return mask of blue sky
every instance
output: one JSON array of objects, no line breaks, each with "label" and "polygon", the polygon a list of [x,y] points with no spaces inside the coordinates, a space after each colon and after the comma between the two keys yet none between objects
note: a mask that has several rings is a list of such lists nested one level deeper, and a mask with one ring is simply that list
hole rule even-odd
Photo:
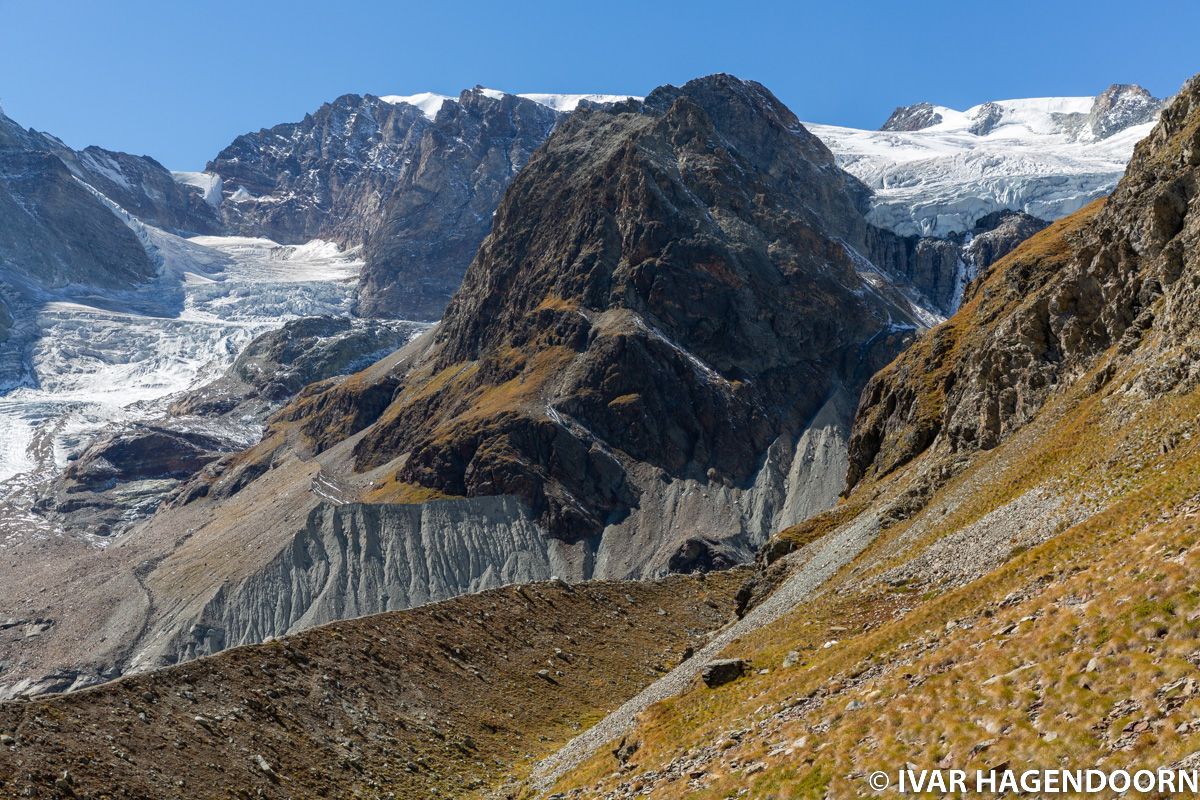
[{"label": "blue sky", "polygon": [[762,81],[803,119],[876,128],[896,105],[927,99],[961,109],[992,98],[1095,94],[1113,82],[1138,82],[1162,97],[1200,69],[1200,3],[1006,1],[880,2],[606,2],[395,2],[238,0],[77,1],[0,0],[0,106],[20,123],[56,134],[75,147],[91,144],[153,156],[174,169],[198,169],[238,133],[293,119],[343,93],[407,94],[427,90],[451,94],[477,84],[514,91],[645,93],[655,86],[721,70]]}]

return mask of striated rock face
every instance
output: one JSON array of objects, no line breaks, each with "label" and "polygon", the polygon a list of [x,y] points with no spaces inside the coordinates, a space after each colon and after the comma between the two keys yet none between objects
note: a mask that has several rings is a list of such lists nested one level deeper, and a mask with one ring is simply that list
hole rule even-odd
[{"label": "striated rock face", "polygon": [[506,186],[553,127],[561,113],[530,99],[476,88],[433,109],[371,96],[345,95],[301,120],[239,137],[206,167],[220,178],[223,191],[220,212],[230,230],[293,244],[320,237],[346,245],[364,245],[365,262],[358,308],[364,315],[429,320],[439,317],[491,223],[491,217]]},{"label": "striated rock face", "polygon": [[1162,113],[1159,123],[1136,150],[1126,174],[1107,203],[1099,202],[1043,231],[993,267],[970,291],[960,314],[933,331],[871,380],[862,396],[850,448],[849,485],[871,472],[885,474],[933,445],[950,452],[990,448],[1033,416],[1059,384],[1104,364],[1092,379],[1101,387],[1127,362],[1137,361],[1140,375],[1129,389],[1151,397],[1192,388],[1200,378],[1196,285],[1200,284],[1200,217],[1194,200],[1200,185],[1200,79],[1192,78]]},{"label": "striated rock face", "polygon": [[942,117],[931,103],[922,102],[913,105],[897,107],[881,127],[880,131],[915,131],[930,127],[942,122]]},{"label": "striated rock face", "polygon": [[498,586],[547,580],[554,575],[576,581],[583,576],[564,559],[561,545],[545,538],[517,500],[497,497],[432,502],[421,505],[321,505],[311,511],[303,526],[271,562],[236,586],[216,594],[198,611],[190,606],[177,610],[178,617],[155,620],[158,629],[177,633],[167,642],[148,637],[129,665],[132,670],[211,654],[232,646],[255,643],[282,633],[386,610],[404,609]]}]

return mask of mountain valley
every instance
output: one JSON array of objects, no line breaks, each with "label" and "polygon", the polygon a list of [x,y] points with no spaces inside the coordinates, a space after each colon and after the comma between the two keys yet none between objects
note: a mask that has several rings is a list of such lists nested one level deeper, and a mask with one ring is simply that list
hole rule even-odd
[{"label": "mountain valley", "polygon": [[1000,100],[960,111],[928,103],[898,108],[878,132],[804,123],[761,83],[718,73],[636,96],[509,93],[478,87],[453,95],[344,95],[296,121],[239,136],[198,172],[170,172],[151,158],[67,145],[0,117],[0,776],[0,794],[29,797],[769,798],[861,796],[867,773],[907,763],[1006,770],[1015,764],[1131,769],[1197,762],[1200,710],[1193,552],[1200,483],[1196,477],[1200,78],[1166,101],[1122,83],[1094,97]]}]

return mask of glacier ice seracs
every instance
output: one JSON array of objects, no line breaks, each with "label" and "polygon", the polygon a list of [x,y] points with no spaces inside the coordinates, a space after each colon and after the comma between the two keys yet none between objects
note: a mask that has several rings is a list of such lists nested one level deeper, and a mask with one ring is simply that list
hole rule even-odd
[{"label": "glacier ice seracs", "polygon": [[811,123],[804,124],[832,150],[839,165],[859,178],[873,191],[868,220],[903,235],[943,236],[969,231],[975,220],[1000,209],[1018,210],[1049,221],[1071,213],[1112,190],[1121,176],[1137,142],[1150,132],[1160,103],[1137,86],[1116,85],[1098,97],[1057,97],[992,101],[961,111],[942,106],[921,104],[918,130],[866,130]]}]

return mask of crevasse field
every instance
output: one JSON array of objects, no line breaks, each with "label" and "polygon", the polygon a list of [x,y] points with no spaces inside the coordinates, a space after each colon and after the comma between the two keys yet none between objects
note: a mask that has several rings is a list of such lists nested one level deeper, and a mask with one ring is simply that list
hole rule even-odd
[{"label": "crevasse field", "polygon": [[29,360],[19,387],[0,396],[0,498],[12,502],[14,514],[28,511],[27,491],[110,425],[160,415],[173,394],[206,383],[222,373],[251,339],[294,318],[320,315],[351,316],[355,284],[362,264],[355,251],[343,252],[331,243],[315,241],[299,246],[282,246],[265,239],[234,237],[198,237],[186,240],[146,227],[161,262],[161,277],[150,289],[68,302],[49,301],[37,311]]}]

